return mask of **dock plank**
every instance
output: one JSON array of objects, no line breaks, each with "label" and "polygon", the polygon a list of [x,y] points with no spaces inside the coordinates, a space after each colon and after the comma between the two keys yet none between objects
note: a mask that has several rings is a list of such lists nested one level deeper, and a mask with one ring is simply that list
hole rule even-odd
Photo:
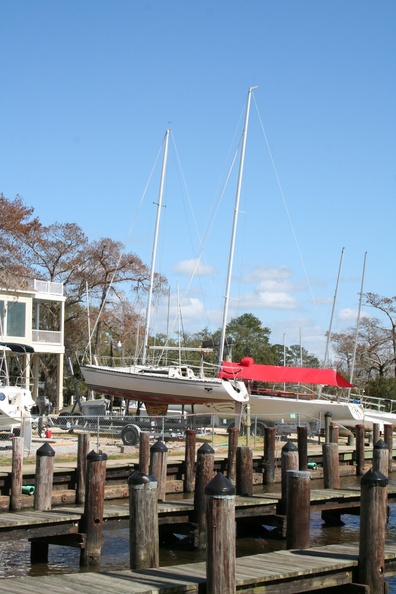
[{"label": "dock plank", "polygon": [[[243,557],[236,559],[236,582],[238,591],[261,594],[292,594],[314,588],[319,589],[353,582],[353,571],[358,565],[358,544],[352,543],[345,545],[331,545],[302,550],[279,551]],[[70,594],[78,591],[87,594],[127,594],[170,594],[199,592],[206,580],[206,563],[200,563],[173,566],[134,572],[128,570],[107,572],[84,572],[52,576],[12,578],[12,594],[29,594],[47,590],[54,594]],[[396,562],[396,545],[388,545],[386,549],[385,560],[385,572],[388,564]],[[10,580],[4,578],[0,583],[0,593],[10,593]]]}]

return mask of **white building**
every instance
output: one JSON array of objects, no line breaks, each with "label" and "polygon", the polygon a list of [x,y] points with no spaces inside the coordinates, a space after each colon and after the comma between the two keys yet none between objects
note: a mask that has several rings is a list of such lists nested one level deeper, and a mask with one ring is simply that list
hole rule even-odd
[{"label": "white building", "polygon": [[[11,342],[29,346],[34,349],[34,353],[25,355],[26,359],[25,371],[26,386],[31,389],[34,400],[38,396],[39,362],[40,354],[55,354],[57,359],[57,376],[56,399],[55,405],[58,411],[63,407],[63,386],[64,348],[64,308],[65,298],[63,294],[63,284],[37,280],[32,280],[29,287],[20,290],[10,289],[0,289],[0,342]],[[57,330],[47,330],[42,327],[44,318],[40,313],[40,308],[49,303],[58,303],[56,324]]]}]

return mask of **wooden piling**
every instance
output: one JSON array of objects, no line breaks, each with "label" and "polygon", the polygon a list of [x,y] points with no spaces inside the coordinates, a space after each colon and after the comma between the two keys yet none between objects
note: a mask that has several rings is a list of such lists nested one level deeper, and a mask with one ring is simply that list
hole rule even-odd
[{"label": "wooden piling", "polygon": [[212,480],[214,473],[214,450],[208,443],[204,443],[197,452],[196,474],[194,496],[194,519],[197,526],[195,536],[195,547],[203,551],[206,545],[206,528],[205,505],[205,486]]},{"label": "wooden piling", "polygon": [[251,496],[253,493],[253,453],[251,448],[247,446],[240,446],[237,448],[236,467],[237,470],[236,475],[236,491],[238,495]]},{"label": "wooden piling", "polygon": [[331,422],[329,428],[329,442],[338,444],[339,440],[339,426],[335,423]]},{"label": "wooden piling", "polygon": [[339,450],[338,443],[329,443],[331,442],[322,444],[323,465],[323,469],[324,489],[340,489],[339,459]]},{"label": "wooden piling", "polygon": [[381,439],[379,439],[374,446],[373,451],[373,471],[378,471],[382,473],[386,477],[388,477],[389,467],[389,454],[388,445]]},{"label": "wooden piling", "polygon": [[237,452],[239,436],[239,429],[235,428],[230,428],[228,431],[228,447],[227,470],[227,476],[228,480],[235,484],[237,471],[236,470],[236,464]]},{"label": "wooden piling", "polygon": [[281,500],[279,503],[279,514],[286,514],[287,506],[287,474],[286,474],[288,470],[298,470],[299,466],[298,455],[298,449],[290,439],[282,448],[281,459],[281,493],[282,491]]},{"label": "wooden piling", "polygon": [[298,426],[297,429],[298,451],[299,461],[299,471],[307,471],[308,465],[307,467],[308,461],[308,426]]},{"label": "wooden piling", "polygon": [[[36,452],[36,471],[35,482],[34,505],[34,510],[47,511],[51,509],[53,480],[54,462],[55,451],[48,443],[44,443]],[[48,563],[48,542],[44,539],[31,539],[30,557],[32,564],[44,563]]]},{"label": "wooden piling", "polygon": [[84,514],[81,523],[81,531],[85,532],[86,538],[85,547],[81,549],[80,560],[80,565],[84,567],[98,567],[100,564],[100,558],[103,541],[102,531],[103,524],[104,497],[106,478],[106,468],[107,454],[100,452],[91,451],[87,457],[87,471],[84,510]]},{"label": "wooden piling", "polygon": [[276,440],[276,427],[265,427],[264,432],[264,452],[263,461],[264,465],[263,474],[263,485],[269,485],[275,483],[275,456],[276,446],[275,448]]},{"label": "wooden piling", "polygon": [[206,580],[207,578],[206,589],[207,594],[235,594],[236,588],[236,557],[235,510],[235,487],[222,473],[218,473],[205,487],[206,527]]},{"label": "wooden piling", "polygon": [[86,480],[86,476],[87,458],[90,448],[90,433],[80,433],[78,436],[77,466],[77,477],[76,498],[76,502],[80,504],[84,504],[85,500]]},{"label": "wooden piling", "polygon": [[373,447],[377,443],[380,438],[380,424],[378,423],[373,423],[373,432],[372,430],[373,438]]},{"label": "wooden piling", "polygon": [[150,466],[150,432],[146,431],[141,431],[139,437],[139,471],[147,475],[149,474]]},{"label": "wooden piling", "polygon": [[23,466],[23,437],[14,437],[12,441],[12,475],[11,480],[10,503],[10,511],[17,511],[21,509],[22,505],[22,494],[23,472],[22,470]]},{"label": "wooden piling", "polygon": [[392,472],[393,464],[393,425],[391,424],[384,424],[384,439],[385,443],[387,443],[389,451],[389,472]]},{"label": "wooden piling", "polygon": [[159,541],[158,518],[158,507],[156,490],[157,488],[157,481],[145,474],[140,472],[135,472],[128,478],[129,492],[129,528],[130,550],[130,570],[136,570],[159,567]]},{"label": "wooden piling", "polygon": [[294,548],[301,549],[309,548],[310,540],[310,489],[311,473],[306,471],[286,470],[287,492],[287,516],[286,539],[286,548],[290,549]]},{"label": "wooden piling", "polygon": [[54,460],[55,452],[49,443],[45,442],[36,452],[36,473],[35,482],[34,505],[34,510],[46,511],[51,509],[53,480]]},{"label": "wooden piling", "polygon": [[324,416],[325,416],[325,442],[329,442],[330,440],[330,424],[332,416],[332,415],[330,412],[326,412]]},{"label": "wooden piling", "polygon": [[156,478],[157,482],[157,495],[158,501],[165,501],[166,497],[166,488],[167,466],[167,455],[168,449],[164,442],[160,439],[150,448],[150,474]]},{"label": "wooden piling", "polygon": [[381,472],[370,470],[361,479],[360,533],[359,546],[358,582],[369,586],[371,592],[380,594],[384,592],[385,584],[384,578],[385,568],[385,539],[387,515],[387,491],[388,479]]},{"label": "wooden piling", "polygon": [[365,429],[364,425],[360,424],[355,426],[356,432],[356,475],[361,477],[364,473],[365,459],[364,443],[365,437]]},{"label": "wooden piling", "polygon": [[195,467],[196,445],[196,438],[197,432],[192,429],[187,429],[186,432],[185,455],[184,489],[184,493],[194,493],[195,475]]}]

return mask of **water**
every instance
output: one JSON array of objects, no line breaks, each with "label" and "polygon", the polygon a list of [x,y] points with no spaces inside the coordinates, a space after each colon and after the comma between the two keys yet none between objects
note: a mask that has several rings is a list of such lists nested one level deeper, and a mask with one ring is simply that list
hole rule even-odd
[{"label": "water", "polygon": [[[2,561],[0,568],[0,578],[11,578],[21,576],[51,575],[80,572],[90,570],[79,567],[80,552],[76,549],[49,545],[49,564],[30,565],[30,543],[26,541],[0,542],[0,557]],[[129,568],[129,530],[127,521],[106,524],[104,528],[104,544],[101,557],[101,571],[125,570]],[[324,527],[320,512],[311,513],[310,536],[311,546],[323,546],[329,544],[339,544],[359,541],[359,516],[343,515],[344,526],[330,527]],[[160,548],[160,566],[205,561],[205,551],[191,550],[180,542],[175,535],[174,543]],[[285,548],[285,541],[272,539],[262,535],[258,537],[250,537],[238,538],[236,545],[237,556],[241,556],[269,552]],[[390,516],[386,531],[386,542],[396,544],[396,503],[390,505]],[[353,476],[342,479],[342,487],[355,486],[360,482]],[[396,594],[396,576],[387,578],[390,594]],[[313,488],[322,486],[322,481],[313,481]],[[396,484],[396,475],[390,478],[390,484]],[[279,490],[279,485],[274,487]]]}]

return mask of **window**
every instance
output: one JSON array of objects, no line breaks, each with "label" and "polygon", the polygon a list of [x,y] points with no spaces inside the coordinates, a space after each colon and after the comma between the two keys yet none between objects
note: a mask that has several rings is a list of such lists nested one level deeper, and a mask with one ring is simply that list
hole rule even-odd
[{"label": "window", "polygon": [[7,307],[7,336],[23,337],[25,336],[26,316],[26,304],[18,302],[8,302]]}]

